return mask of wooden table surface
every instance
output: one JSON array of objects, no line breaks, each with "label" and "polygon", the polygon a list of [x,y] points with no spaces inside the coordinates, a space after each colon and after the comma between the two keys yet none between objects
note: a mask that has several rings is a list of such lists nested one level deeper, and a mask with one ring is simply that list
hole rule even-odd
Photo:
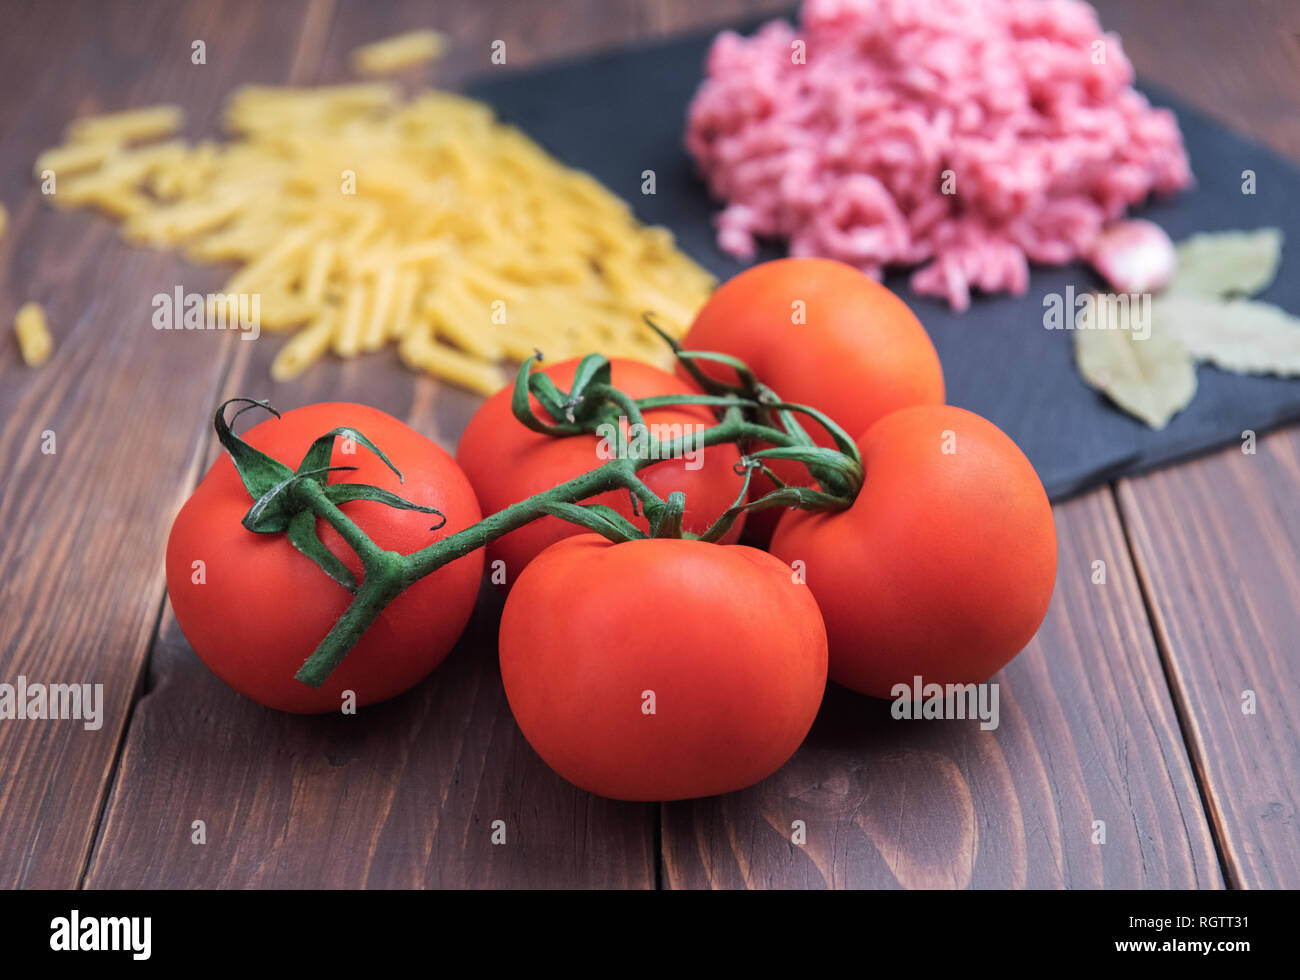
[{"label": "wooden table surface", "polygon": [[[0,247],[0,323],[29,298],[45,303],[58,347],[41,370],[24,368],[11,341],[0,344],[0,677],[105,684],[104,727],[92,732],[73,722],[0,722],[0,887],[945,887],[1196,888],[1300,886],[1300,655],[1300,427],[1262,437],[1253,456],[1234,448],[1089,493],[1055,507],[1061,555],[1055,599],[1038,637],[1001,675],[1001,727],[989,733],[957,721],[912,726],[890,720],[887,707],[832,686],[809,741],[779,773],[748,791],[687,803],[631,805],[591,797],[554,776],[520,736],[503,697],[494,650],[498,601],[485,597],[457,651],[415,691],[354,717],[301,718],[268,711],[228,690],[193,656],[166,603],[161,556],[171,520],[215,451],[208,420],[219,398],[252,393],[284,408],[324,398],[364,401],[395,414],[451,449],[478,399],[404,372],[390,353],[322,365],[294,383],[272,384],[267,368],[279,344],[149,329],[150,297],[179,283],[196,292],[220,286],[224,271],[123,244],[106,218],[48,208],[31,180],[32,161],[75,115],[167,100],[187,107],[190,136],[216,131],[222,97],[239,82],[304,84],[348,78],[346,54],[355,44],[414,26],[439,26],[456,42],[430,77],[445,86],[486,69],[490,41],[507,40],[512,69],[621,43],[716,25],[789,6],[768,0],[373,3],[323,1],[150,3],[6,3],[0,42],[0,195],[12,217]],[[1288,0],[1105,2],[1097,4],[1142,74],[1282,152],[1300,158],[1300,6]],[[189,63],[192,40],[206,40],[207,65]],[[494,820],[506,820],[507,844],[490,843]],[[807,844],[791,843],[793,821],[806,822]],[[206,822],[206,844],[191,843],[193,821]],[[56,454],[40,452],[44,431],[56,433]],[[1105,562],[1105,584],[1094,584],[1094,562]],[[1242,712],[1247,690],[1259,708]]]}]

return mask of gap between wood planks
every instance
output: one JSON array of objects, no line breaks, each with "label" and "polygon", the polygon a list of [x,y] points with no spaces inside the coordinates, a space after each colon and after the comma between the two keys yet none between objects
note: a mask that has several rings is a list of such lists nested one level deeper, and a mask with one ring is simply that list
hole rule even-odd
[{"label": "gap between wood planks", "polygon": [[1181,687],[1175,681],[1171,671],[1172,653],[1167,635],[1159,627],[1152,586],[1144,563],[1140,559],[1130,526],[1131,515],[1127,512],[1116,483],[1112,482],[1106,487],[1112,499],[1127,549],[1129,561],[1135,572],[1144,612],[1159,658],[1161,669],[1191,766],[1192,772],[1223,880],[1228,889],[1238,889],[1242,885],[1230,871],[1221,836],[1223,831],[1215,817],[1206,785],[1205,769],[1198,745],[1190,731],[1190,709],[1185,701]]}]

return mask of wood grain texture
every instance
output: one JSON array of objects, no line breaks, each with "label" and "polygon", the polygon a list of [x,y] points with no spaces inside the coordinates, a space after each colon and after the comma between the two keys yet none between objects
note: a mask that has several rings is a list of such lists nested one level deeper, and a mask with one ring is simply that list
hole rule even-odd
[{"label": "wood grain texture", "polygon": [[1300,7],[1292,0],[1239,0],[1230,4],[1214,0],[1169,0],[1165,2],[1134,2],[1130,0],[1090,0],[1098,10],[1103,28],[1121,34],[1124,49],[1143,78],[1171,89],[1226,125],[1257,138],[1293,158],[1300,159]]},{"label": "wood grain texture", "polygon": [[[1253,457],[1234,447],[1207,458],[1119,484],[1119,499],[1173,689],[1232,887],[1300,887],[1300,824],[1296,786],[1300,779],[1300,729],[1293,714],[1300,701],[1300,662],[1296,642],[1300,602],[1299,429],[1294,427],[1260,439]],[[1175,18],[1155,5],[1104,1],[1099,4],[1106,24],[1126,34],[1126,48],[1144,75],[1182,92],[1225,123],[1300,159],[1300,5],[1282,0],[1260,0],[1228,5],[1199,0],[1183,4]],[[1242,695],[1249,688],[1260,698],[1257,715],[1242,715]]]},{"label": "wood grain texture", "polygon": [[[1300,728],[1295,711],[1300,698],[1300,571],[1300,513],[1296,488],[1300,483],[1300,432],[1293,429],[1258,442],[1254,456],[1234,448],[1174,469],[1120,482],[1119,497],[1168,670],[1223,854],[1230,883],[1235,887],[1300,888]],[[1243,711],[1254,697],[1256,713]]]},{"label": "wood grain texture", "polygon": [[[226,85],[244,74],[282,79],[266,56],[267,33],[295,34],[300,19],[279,5],[256,16],[243,4],[157,8],[158,18],[140,17],[134,8],[82,4],[7,7],[0,93],[39,92],[33,99],[6,97],[0,116],[0,177],[15,220],[0,244],[0,319],[7,327],[17,306],[28,299],[44,302],[55,341],[55,354],[38,372],[23,367],[11,342],[0,344],[0,451],[7,462],[0,489],[0,606],[0,680],[104,684],[103,727],[93,732],[72,721],[8,721],[0,724],[0,887],[72,887],[82,874],[129,711],[136,697],[162,594],[161,553],[170,519],[194,481],[199,420],[212,404],[224,367],[217,337],[156,332],[150,327],[151,296],[181,283],[197,290],[217,284],[213,271],[196,272],[174,256],[123,247],[107,221],[48,209],[30,175],[36,153],[56,142],[64,121],[79,114],[183,97],[197,124],[212,126]],[[220,23],[235,57],[209,63],[200,83],[189,60],[190,38],[201,37],[209,18]],[[54,454],[41,452],[45,431],[54,433]]]},{"label": "wood grain texture", "polygon": [[[1000,674],[999,728],[985,733],[976,722],[894,720],[886,703],[831,685],[813,732],[794,758],[778,774],[749,790],[723,797],[663,806],[664,881],[673,888],[1222,888],[1218,864],[1109,491],[1102,490],[1055,507],[1060,547],[1057,584],[1049,614],[1033,643]],[[806,824],[807,844],[792,844],[792,821]],[[1093,561],[1106,563],[1106,584],[1093,584]],[[1105,821],[1105,844],[1093,843],[1094,821]]]},{"label": "wood grain texture", "polygon": [[[402,697],[348,716],[297,717],[262,708],[232,692],[197,660],[168,611],[154,655],[151,686],[136,709],[117,780],[85,884],[89,888],[385,888],[440,887],[556,888],[579,887],[653,888],[653,808],[601,800],[581,792],[551,773],[521,738],[506,704],[495,660],[498,599],[487,594],[461,643],[430,679]],[[495,821],[504,821],[505,844],[492,844]],[[206,844],[193,843],[195,820],[205,824]]]},{"label": "wood grain texture", "polygon": [[[1297,818],[1296,780],[1300,773],[1300,731],[1294,715],[1300,700],[1300,662],[1295,643],[1300,602],[1300,508],[1296,508],[1300,430],[1294,428],[1262,438],[1253,457],[1235,448],[1160,473],[1120,482],[1118,494],[1161,647],[1232,887],[1293,889],[1300,885],[1300,822]],[[1197,0],[1170,17],[1151,4],[1100,3],[1105,22],[1126,34],[1126,48],[1145,76],[1194,96],[1197,104],[1230,125],[1300,160],[1300,6],[1283,0],[1220,5]],[[1243,690],[1257,691],[1258,715],[1242,715]]]}]

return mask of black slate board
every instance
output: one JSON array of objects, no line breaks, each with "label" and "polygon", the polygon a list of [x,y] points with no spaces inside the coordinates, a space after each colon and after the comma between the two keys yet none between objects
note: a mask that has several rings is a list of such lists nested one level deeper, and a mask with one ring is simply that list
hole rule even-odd
[{"label": "black slate board", "polygon": [[[1005,430],[1025,450],[1053,500],[1240,439],[1244,429],[1263,432],[1300,416],[1300,380],[1239,376],[1201,365],[1195,401],[1159,433],[1121,412],[1083,383],[1074,365],[1072,333],[1043,328],[1044,295],[1098,287],[1088,268],[1077,265],[1034,269],[1025,296],[976,296],[969,311],[956,315],[941,301],[912,294],[902,273],[886,282],[907,301],[927,328],[941,356],[950,402],[984,415]],[[622,50],[524,73],[501,73],[471,83],[469,93],[493,105],[502,118],[519,125],[565,163],[585,169],[629,202],[643,221],[670,227],[684,250],[724,279],[747,266],[717,250],[712,221],[717,210],[681,144],[686,108],[700,80],[711,34]],[[1158,222],[1176,241],[1198,231],[1281,226],[1289,243],[1278,280],[1260,297],[1300,312],[1300,276],[1295,275],[1300,247],[1300,168],[1159,91],[1143,87],[1153,102],[1176,110],[1198,183],[1191,191],[1133,212]],[[656,171],[657,194],[642,195],[642,172]],[[1242,172],[1256,174],[1256,194],[1242,194]]]}]

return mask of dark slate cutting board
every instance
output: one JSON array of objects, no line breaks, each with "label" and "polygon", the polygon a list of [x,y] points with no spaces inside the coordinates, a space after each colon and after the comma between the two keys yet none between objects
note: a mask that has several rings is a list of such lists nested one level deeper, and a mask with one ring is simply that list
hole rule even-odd
[{"label": "dark slate cutting board", "polygon": [[[1239,376],[1201,365],[1195,401],[1159,433],[1121,412],[1083,383],[1074,365],[1072,333],[1043,328],[1043,298],[1072,284],[1078,292],[1099,285],[1086,266],[1035,269],[1025,296],[976,296],[969,311],[956,315],[941,301],[912,294],[902,273],[887,280],[925,323],[942,359],[949,401],[985,416],[1005,430],[1026,451],[1053,499],[1240,439],[1243,429],[1262,431],[1300,417],[1300,380]],[[624,50],[534,71],[485,77],[470,85],[469,93],[486,101],[567,163],[588,171],[633,205],[641,220],[670,227],[684,250],[724,279],[747,266],[717,250],[711,221],[717,210],[681,144],[686,107],[702,76],[710,34]],[[1198,183],[1191,191],[1133,212],[1160,223],[1176,241],[1198,231],[1280,226],[1287,236],[1280,276],[1262,297],[1296,313],[1300,307],[1300,168],[1156,90],[1146,89],[1153,102],[1176,110]],[[641,194],[641,173],[648,169],[656,172],[657,194]],[[1242,194],[1242,171],[1256,172],[1256,194]]]}]

